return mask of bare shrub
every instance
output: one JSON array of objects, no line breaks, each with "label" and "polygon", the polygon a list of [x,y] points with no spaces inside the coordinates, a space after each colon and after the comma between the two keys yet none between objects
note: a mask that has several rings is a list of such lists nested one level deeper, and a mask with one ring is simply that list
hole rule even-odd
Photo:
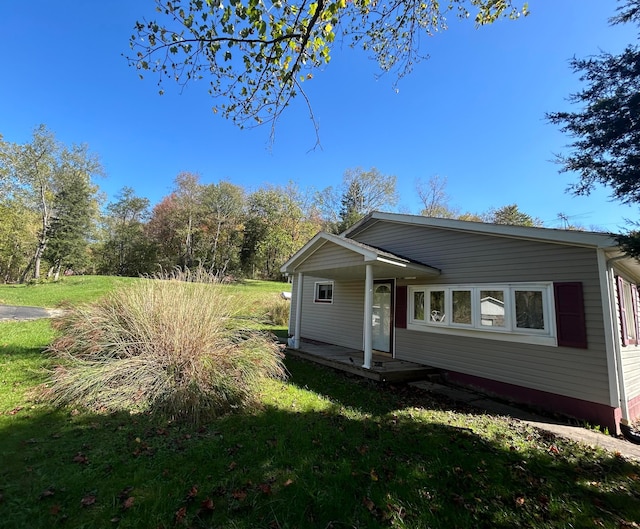
[{"label": "bare shrub", "polygon": [[59,323],[62,334],[48,350],[60,360],[60,365],[52,372],[49,395],[56,405],[81,405],[94,410],[150,411],[178,420],[199,423],[233,409],[257,404],[260,384],[267,377],[284,378],[285,374],[280,350],[271,336],[255,331],[239,331],[231,326],[232,316],[241,310],[241,300],[214,280],[197,282],[174,271],[171,279],[143,279],[130,286],[117,291],[99,303],[75,309]]}]

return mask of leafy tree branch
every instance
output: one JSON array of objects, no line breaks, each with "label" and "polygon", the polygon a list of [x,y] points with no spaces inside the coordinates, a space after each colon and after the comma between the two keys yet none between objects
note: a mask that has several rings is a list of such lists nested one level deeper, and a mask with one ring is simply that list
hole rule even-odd
[{"label": "leafy tree branch", "polygon": [[469,18],[473,11],[476,25],[489,24],[502,17],[515,18],[527,14],[527,3],[517,8],[511,0],[453,0],[444,6],[437,0],[395,0],[388,3],[368,0],[155,0],[158,19],[137,21],[130,42],[132,52],[128,62],[140,71],[141,77],[146,72],[157,74],[161,94],[166,79],[172,79],[183,87],[192,81],[208,78],[210,95],[217,100],[214,110],[242,127],[276,122],[295,96],[302,94],[309,107],[311,119],[315,122],[309,99],[304,92],[303,83],[312,79],[313,73],[330,63],[332,46],[337,36],[351,46],[357,46],[369,52],[384,72],[394,71],[399,78],[409,73],[416,62],[427,57],[421,37],[432,35],[447,28],[447,15],[453,13],[462,18]]}]

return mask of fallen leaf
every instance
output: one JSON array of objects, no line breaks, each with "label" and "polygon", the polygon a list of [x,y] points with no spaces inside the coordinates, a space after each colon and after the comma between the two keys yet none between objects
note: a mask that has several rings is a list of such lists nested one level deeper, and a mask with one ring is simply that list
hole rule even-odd
[{"label": "fallen leaf", "polygon": [[375,510],[375,504],[370,498],[366,497],[364,497],[362,501],[363,505],[371,512],[374,512]]},{"label": "fallen leaf", "polygon": [[267,483],[261,483],[259,486],[260,489],[262,493],[268,495],[272,493],[271,486]]},{"label": "fallen leaf", "polygon": [[59,505],[55,504],[51,506],[49,510],[50,514],[55,516],[59,514],[61,510],[61,508]]},{"label": "fallen leaf", "polygon": [[22,406],[18,406],[7,412],[8,415],[15,415],[19,412],[25,408]]},{"label": "fallen leaf", "polygon": [[374,468],[370,472],[370,477],[372,481],[378,481],[379,479],[379,478]]},{"label": "fallen leaf", "polygon": [[234,461],[230,463],[228,467],[228,471],[232,471],[233,470],[237,467],[237,463]]},{"label": "fallen leaf", "polygon": [[245,491],[241,490],[237,490],[232,492],[232,497],[237,500],[239,501],[243,501],[247,497],[247,493]]},{"label": "fallen leaf", "polygon": [[212,511],[213,509],[213,500],[210,498],[205,498],[207,499],[203,500],[200,506],[204,511]]},{"label": "fallen leaf", "polygon": [[87,456],[86,456],[81,452],[79,452],[74,456],[73,461],[74,462],[81,464],[88,464],[89,460]]},{"label": "fallen leaf", "polygon": [[131,492],[132,492],[134,487],[130,486],[123,489],[123,490],[119,492],[118,497],[121,501],[129,497]]},{"label": "fallen leaf", "polygon": [[83,507],[87,507],[95,504],[96,502],[96,497],[93,495],[87,495],[81,499],[81,504]]},{"label": "fallen leaf", "polygon": [[127,498],[122,502],[122,508],[126,510],[126,509],[130,509],[133,506],[135,499],[133,496],[131,496]]},{"label": "fallen leaf", "polygon": [[183,521],[186,516],[186,507],[181,507],[175,514],[175,521],[176,523],[180,523]]},{"label": "fallen leaf", "polygon": [[39,498],[42,499],[53,496],[55,493],[54,489],[53,488],[49,488],[47,489],[41,493]]},{"label": "fallen leaf", "polygon": [[293,485],[293,480],[291,479],[287,479],[283,484],[284,487],[287,487],[291,485],[292,483]]},{"label": "fallen leaf", "polygon": [[524,497],[520,496],[517,496],[515,500],[517,506],[521,506],[520,507],[524,505],[526,501]]},{"label": "fallen leaf", "polygon": [[186,501],[191,501],[196,497],[198,493],[198,489],[196,485],[193,485],[189,491],[185,500]]}]

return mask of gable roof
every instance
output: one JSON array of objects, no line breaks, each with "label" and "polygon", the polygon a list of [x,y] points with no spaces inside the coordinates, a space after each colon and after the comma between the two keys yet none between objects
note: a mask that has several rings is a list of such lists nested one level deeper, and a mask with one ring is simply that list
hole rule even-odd
[{"label": "gable roof", "polygon": [[512,238],[535,240],[545,242],[606,249],[606,250],[619,250],[619,246],[611,233],[605,233],[535,227],[494,224],[489,223],[430,217],[374,211],[364,217],[353,226],[341,234],[342,237],[353,237],[366,230],[377,222],[383,221],[410,225],[434,227],[447,230],[467,232]]},{"label": "gable roof", "polygon": [[322,277],[344,276],[357,277],[363,276],[366,264],[372,264],[376,270],[376,275],[383,276],[386,272],[390,277],[427,276],[436,276],[440,274],[440,270],[430,266],[348,238],[323,232],[319,232],[286,262],[280,269],[282,273],[293,274],[304,267],[305,262],[328,245],[340,248],[345,250],[350,259],[342,262],[333,261],[313,269],[318,272],[322,272]]}]

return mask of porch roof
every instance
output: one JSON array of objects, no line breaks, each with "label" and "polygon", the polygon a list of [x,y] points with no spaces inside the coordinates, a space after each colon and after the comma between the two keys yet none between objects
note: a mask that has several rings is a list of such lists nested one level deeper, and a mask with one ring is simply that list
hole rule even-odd
[{"label": "porch roof", "polygon": [[373,265],[374,277],[385,278],[431,277],[438,276],[441,272],[437,268],[396,255],[390,252],[361,243],[354,240],[324,232],[319,232],[281,267],[281,272],[290,275],[300,272],[314,274],[324,278],[335,279],[357,279],[364,278],[366,265]]}]

